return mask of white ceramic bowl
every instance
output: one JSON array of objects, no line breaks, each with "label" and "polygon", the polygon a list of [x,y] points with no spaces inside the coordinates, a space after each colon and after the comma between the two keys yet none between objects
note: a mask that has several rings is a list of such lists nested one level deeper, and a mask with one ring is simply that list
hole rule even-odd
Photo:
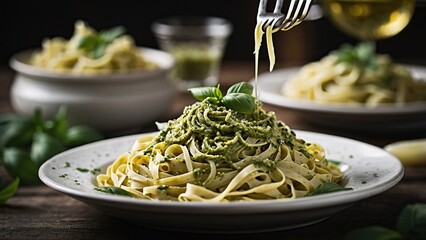
[{"label": "white ceramic bowl", "polygon": [[66,105],[68,109],[68,119],[71,124],[86,124],[108,133],[113,132],[127,131],[135,129],[155,120],[167,110],[176,93],[175,87],[168,76],[174,64],[173,56],[165,52],[146,48],[140,48],[145,58],[157,64],[159,69],[150,71],[137,71],[126,73],[119,73],[92,75],[79,75],[68,73],[58,73],[32,66],[27,63],[33,51],[26,51],[15,54],[11,59],[10,65],[17,72],[11,90],[11,100],[12,106],[17,113],[26,114],[33,114],[35,108],[40,107],[45,117],[53,116],[61,105]]}]

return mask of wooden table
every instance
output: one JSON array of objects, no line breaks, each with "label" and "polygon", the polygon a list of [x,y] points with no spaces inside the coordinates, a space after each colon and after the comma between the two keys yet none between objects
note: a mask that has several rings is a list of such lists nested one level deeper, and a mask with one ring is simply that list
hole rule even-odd
[{"label": "wooden table", "polygon": [[[403,179],[396,186],[381,194],[362,201],[322,222],[306,227],[284,231],[256,234],[226,235],[179,233],[149,229],[107,216],[87,205],[55,191],[43,185],[32,187],[21,186],[15,196],[8,201],[6,205],[0,205],[0,239],[121,239],[136,236],[140,238],[147,236],[155,236],[161,239],[167,237],[173,239],[183,238],[188,239],[319,239],[341,239],[349,231],[363,226],[378,225],[393,228],[398,214],[405,205],[412,203],[426,203],[426,166],[421,167],[406,167]],[[284,121],[292,128],[333,134],[360,140],[381,147],[390,142],[410,138],[426,137],[426,133],[421,131],[407,135],[375,134],[347,132],[319,127],[307,123],[292,111],[265,104],[263,108],[275,111],[278,118]],[[223,65],[220,78],[222,86],[227,87],[236,82],[248,80],[253,77],[253,64],[249,62],[228,62]],[[6,68],[0,68],[0,113],[12,112],[9,100],[9,90],[13,77],[13,72]],[[163,115],[163,119],[174,118],[180,114],[184,106],[190,104],[195,100],[187,94],[180,94],[168,113]],[[141,127],[141,133],[153,130],[153,125]],[[265,72],[265,66],[260,70]]]}]

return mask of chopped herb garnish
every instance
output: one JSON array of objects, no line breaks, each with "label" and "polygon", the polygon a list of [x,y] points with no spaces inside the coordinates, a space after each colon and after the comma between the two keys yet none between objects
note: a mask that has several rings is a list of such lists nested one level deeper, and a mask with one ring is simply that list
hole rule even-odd
[{"label": "chopped herb garnish", "polygon": [[89,169],[83,168],[77,168],[75,169],[81,172],[85,172],[83,173],[88,172],[89,172]]},{"label": "chopped herb garnish", "polygon": [[69,175],[68,174],[64,174],[59,176],[61,178],[65,178]]},{"label": "chopped herb garnish", "polygon": [[71,165],[69,162],[65,162],[64,168],[69,168]]},{"label": "chopped herb garnish", "polygon": [[95,175],[101,171],[99,168],[96,168],[89,171],[94,175]]}]

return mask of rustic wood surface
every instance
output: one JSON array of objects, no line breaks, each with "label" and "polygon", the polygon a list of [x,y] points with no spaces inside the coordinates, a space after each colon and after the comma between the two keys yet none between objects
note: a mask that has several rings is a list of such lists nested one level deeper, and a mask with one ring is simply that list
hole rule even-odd
[{"label": "rustic wood surface", "polygon": [[[85,204],[49,188],[45,185],[35,186],[21,186],[16,195],[4,205],[0,205],[0,239],[126,239],[132,237],[156,236],[160,239],[167,237],[173,239],[297,239],[342,239],[348,231],[361,227],[373,225],[380,225],[393,228],[398,214],[405,205],[412,203],[426,203],[426,166],[422,167],[406,167],[403,179],[396,186],[385,192],[374,197],[358,202],[353,206],[333,216],[322,222],[306,227],[290,230],[257,234],[222,235],[212,234],[178,233],[165,230],[156,230],[134,225],[118,219],[108,216]],[[381,147],[390,142],[409,138],[426,137],[426,133],[421,131],[408,134],[374,134],[363,132],[346,132],[339,130],[323,128],[306,123],[302,118],[292,111],[265,104],[265,108],[276,112],[278,118],[284,121],[291,127],[295,129],[307,130],[343,136],[363,141]],[[238,62],[223,64],[220,78],[221,84],[227,87],[236,82],[248,80],[253,77],[253,68],[252,63]],[[9,100],[9,90],[14,74],[9,68],[0,68],[0,114],[13,112]],[[193,102],[193,98],[187,94],[180,94],[168,112],[162,116],[164,120],[178,116],[181,112],[184,106]],[[152,125],[141,127],[140,132],[150,131],[155,127]],[[3,177],[5,173],[0,167],[0,173]],[[265,72],[265,67],[260,70]]]}]

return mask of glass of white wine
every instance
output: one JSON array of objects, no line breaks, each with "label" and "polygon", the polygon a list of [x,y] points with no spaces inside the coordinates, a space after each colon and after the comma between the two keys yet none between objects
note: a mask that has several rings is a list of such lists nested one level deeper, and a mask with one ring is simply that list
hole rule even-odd
[{"label": "glass of white wine", "polygon": [[413,14],[415,6],[415,0],[322,0],[322,7],[329,19],[341,30],[347,34],[360,40],[372,42],[379,39],[389,38],[397,34],[405,28],[409,22]]}]

